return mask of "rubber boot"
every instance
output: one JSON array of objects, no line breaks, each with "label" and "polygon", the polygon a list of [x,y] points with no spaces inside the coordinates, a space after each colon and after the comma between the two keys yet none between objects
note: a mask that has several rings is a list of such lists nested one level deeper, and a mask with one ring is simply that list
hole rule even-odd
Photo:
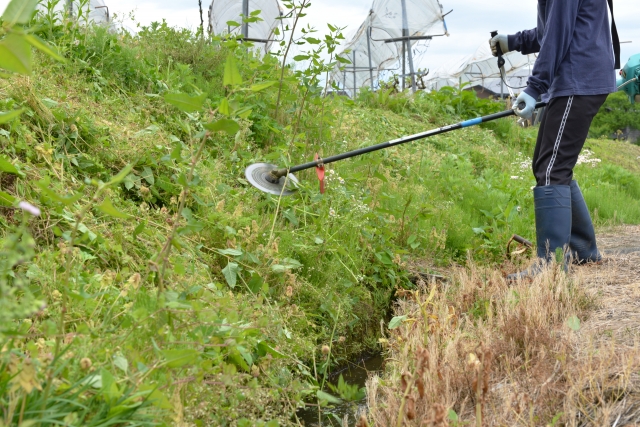
[{"label": "rubber boot", "polygon": [[568,249],[571,237],[572,223],[571,189],[569,185],[552,185],[533,188],[534,196],[537,246],[537,255],[538,259],[534,265],[527,270],[506,276],[509,282],[526,279],[532,279],[544,270],[547,265],[556,258],[556,251],[559,249],[563,251],[562,259],[564,260],[566,270],[566,259],[564,255],[564,251]]},{"label": "rubber boot", "polygon": [[577,182],[575,180],[571,182],[571,202],[572,220],[570,246],[570,254],[572,262],[578,264],[601,261],[602,257],[597,248],[595,232],[590,215],[589,211]]}]

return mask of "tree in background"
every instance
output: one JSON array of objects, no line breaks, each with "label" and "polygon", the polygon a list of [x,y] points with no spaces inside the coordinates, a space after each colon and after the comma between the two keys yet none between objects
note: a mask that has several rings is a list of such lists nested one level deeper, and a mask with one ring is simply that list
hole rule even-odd
[{"label": "tree in background", "polygon": [[636,129],[640,129],[640,104],[630,104],[628,97],[623,92],[619,92],[610,95],[601,109],[594,119],[590,131],[590,137],[610,136],[628,128]]}]

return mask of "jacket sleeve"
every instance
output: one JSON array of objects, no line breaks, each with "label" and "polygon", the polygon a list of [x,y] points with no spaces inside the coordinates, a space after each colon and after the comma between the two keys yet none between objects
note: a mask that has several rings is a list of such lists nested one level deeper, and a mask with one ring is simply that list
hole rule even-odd
[{"label": "jacket sleeve", "polygon": [[538,53],[540,49],[540,45],[538,41],[538,34],[537,29],[532,29],[516,33],[516,34],[508,36],[508,43],[509,51],[518,51],[525,55],[534,53]]},{"label": "jacket sleeve", "polygon": [[536,99],[541,95],[547,93],[554,79],[559,66],[569,50],[576,25],[576,21],[581,0],[548,0],[546,6],[546,20],[544,24],[538,23],[538,31],[542,31],[538,57],[528,81],[528,86],[524,92]]}]

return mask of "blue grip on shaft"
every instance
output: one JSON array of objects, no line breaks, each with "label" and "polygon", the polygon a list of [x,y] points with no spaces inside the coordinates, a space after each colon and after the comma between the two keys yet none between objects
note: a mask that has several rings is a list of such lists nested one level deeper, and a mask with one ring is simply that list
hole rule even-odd
[{"label": "blue grip on shaft", "polygon": [[475,118],[477,119],[468,120],[461,123],[461,126],[464,127],[468,127],[480,124],[483,121],[482,118]]}]

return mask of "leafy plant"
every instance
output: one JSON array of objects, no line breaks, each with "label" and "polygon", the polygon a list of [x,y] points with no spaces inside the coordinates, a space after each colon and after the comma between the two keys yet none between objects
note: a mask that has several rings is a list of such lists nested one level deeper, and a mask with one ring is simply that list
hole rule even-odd
[{"label": "leafy plant", "polygon": [[342,399],[347,402],[355,402],[360,401],[366,397],[366,389],[357,385],[351,385],[344,381],[343,377],[341,374],[336,385],[329,384],[330,388]]}]

